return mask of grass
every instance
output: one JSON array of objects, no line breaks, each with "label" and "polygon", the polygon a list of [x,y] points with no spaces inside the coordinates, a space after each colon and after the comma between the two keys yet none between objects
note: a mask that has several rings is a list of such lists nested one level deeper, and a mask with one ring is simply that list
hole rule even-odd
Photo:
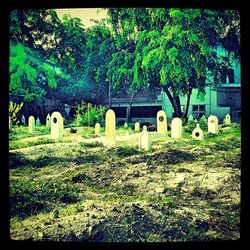
[{"label": "grass", "polygon": [[[85,141],[78,143],[76,139],[79,135],[86,139],[94,137],[94,129],[79,128],[76,134],[66,131],[63,142],[52,141],[45,127],[38,128],[34,136],[29,135],[26,127],[20,127],[10,133],[10,168],[9,172],[10,184],[10,233],[12,239],[27,240],[62,241],[106,242],[152,242],[238,239],[240,222],[240,189],[241,143],[240,126],[234,124],[228,129],[220,129],[218,135],[205,134],[205,141],[194,141],[189,134],[184,134],[183,140],[171,140],[171,138],[153,133],[152,150],[147,152],[139,151],[137,145],[129,142],[118,142],[116,147],[110,148],[106,147],[99,141]],[[121,127],[117,129],[120,135],[125,134],[125,129]]]}]

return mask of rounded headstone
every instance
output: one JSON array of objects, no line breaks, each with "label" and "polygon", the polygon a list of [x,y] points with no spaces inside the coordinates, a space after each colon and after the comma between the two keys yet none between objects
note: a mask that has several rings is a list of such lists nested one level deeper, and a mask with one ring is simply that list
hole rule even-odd
[{"label": "rounded headstone", "polygon": [[162,110],[161,110],[157,112],[157,132],[160,133],[165,133],[163,134],[167,133],[167,118],[166,113]]},{"label": "rounded headstone", "polygon": [[218,118],[216,116],[212,115],[211,114],[208,118],[208,131],[209,133],[218,134]]},{"label": "rounded headstone", "polygon": [[140,124],[141,123],[137,122],[135,124],[135,131],[140,131]]},{"label": "rounded headstone", "polygon": [[141,133],[139,137],[139,149],[142,149],[148,151],[151,149],[151,140],[149,132],[147,130],[147,126],[144,125],[143,127],[143,131]]},{"label": "rounded headstone", "polygon": [[29,133],[34,134],[35,130],[35,118],[32,116],[30,116],[28,120],[28,123]]},{"label": "rounded headstone", "polygon": [[96,123],[95,126],[95,135],[99,136],[100,134],[100,127],[101,127],[99,123]]},{"label": "rounded headstone", "polygon": [[63,122],[63,118],[61,114],[58,112],[56,111],[52,113],[51,118],[51,138],[54,139],[59,139],[59,140],[63,139],[63,129],[64,127]]},{"label": "rounded headstone", "polygon": [[105,123],[105,143],[108,145],[115,145],[116,143],[115,135],[116,131],[116,119],[115,112],[111,109],[110,109],[106,112]]},{"label": "rounded headstone", "polygon": [[182,136],[182,120],[179,118],[173,118],[171,124],[171,138],[178,139],[180,139]]},{"label": "rounded headstone", "polygon": [[227,114],[224,119],[225,120],[223,120],[225,125],[230,125],[231,123],[231,118],[229,114]]}]

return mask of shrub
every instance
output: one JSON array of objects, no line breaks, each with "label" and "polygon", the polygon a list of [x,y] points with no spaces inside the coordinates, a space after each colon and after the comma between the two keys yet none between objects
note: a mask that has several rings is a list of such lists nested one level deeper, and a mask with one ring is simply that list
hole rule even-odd
[{"label": "shrub", "polygon": [[188,121],[185,127],[185,131],[191,133],[192,133],[192,132],[195,128],[197,123],[199,124],[201,129],[203,130],[207,130],[207,124],[205,119],[204,118],[200,118],[199,121],[195,120]]},{"label": "shrub", "polygon": [[20,123],[20,122],[17,118],[17,114],[23,106],[24,103],[22,102],[19,104],[17,104],[12,101],[10,101],[9,106],[9,127],[13,126],[14,125],[19,125]]},{"label": "shrub", "polygon": [[82,100],[80,104],[76,106],[75,124],[78,126],[88,126],[88,125],[92,126],[97,122],[102,123],[103,119],[104,121],[104,117],[106,110],[106,108],[100,105],[99,107],[95,106],[91,106],[93,105],[90,103],[87,104]]}]

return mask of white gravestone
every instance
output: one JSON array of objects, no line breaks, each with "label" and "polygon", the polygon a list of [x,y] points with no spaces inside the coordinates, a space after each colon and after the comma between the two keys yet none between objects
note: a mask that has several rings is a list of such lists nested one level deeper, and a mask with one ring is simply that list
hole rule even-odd
[{"label": "white gravestone", "polygon": [[230,125],[231,123],[231,118],[229,114],[227,114],[224,119],[225,120],[223,120],[225,125]]},{"label": "white gravestone", "polygon": [[126,128],[127,130],[128,126],[127,122],[126,121],[124,124],[124,128]]},{"label": "white gravestone", "polygon": [[167,118],[166,114],[163,110],[159,110],[161,111],[158,111],[157,116],[157,132],[160,133],[165,133],[163,134],[167,133]]},{"label": "white gravestone", "polygon": [[137,122],[135,124],[135,131],[138,131],[139,133],[140,129],[140,124],[141,123]]},{"label": "white gravestone", "polygon": [[32,116],[30,116],[28,120],[29,133],[30,133],[34,134],[35,130],[35,118]]},{"label": "white gravestone", "polygon": [[200,125],[198,124],[196,124],[196,128],[192,131],[192,138],[196,140],[204,140],[204,133],[200,127]]},{"label": "white gravestone", "polygon": [[116,129],[116,121],[115,112],[111,109],[110,109],[106,112],[105,123],[105,141],[107,145],[114,146],[116,143],[115,135]]},{"label": "white gravestone", "polygon": [[57,112],[53,112],[51,116],[51,138],[54,139],[59,139],[59,140],[63,139],[63,130],[64,126],[63,123],[63,119],[62,115],[59,112],[55,111]]},{"label": "white gravestone", "polygon": [[81,135],[80,134],[77,138],[78,143],[84,142],[83,141],[83,139]]},{"label": "white gravestone", "polygon": [[143,130],[139,137],[139,149],[143,149],[147,151],[149,151],[151,148],[151,140],[149,132],[147,130],[147,126],[144,125],[143,128]]},{"label": "white gravestone", "polygon": [[95,125],[95,135],[99,136],[100,134],[100,125],[101,124],[97,123]]},{"label": "white gravestone", "polygon": [[182,136],[182,120],[179,118],[173,118],[172,122],[171,123],[171,138],[178,139],[180,139]]},{"label": "white gravestone", "polygon": [[46,127],[51,127],[51,118],[49,113],[46,118]]},{"label": "white gravestone", "polygon": [[39,117],[37,117],[36,122],[36,126],[41,126],[41,123]]},{"label": "white gravestone", "polygon": [[194,120],[194,119],[193,115],[189,115],[188,122],[190,122]]},{"label": "white gravestone", "polygon": [[208,131],[209,133],[218,134],[218,118],[216,116],[212,115],[211,114],[208,118]]},{"label": "white gravestone", "polygon": [[21,121],[23,125],[26,125],[26,120],[24,115],[22,115]]},{"label": "white gravestone", "polygon": [[129,131],[126,131],[125,134],[125,135],[128,139],[129,135]]}]

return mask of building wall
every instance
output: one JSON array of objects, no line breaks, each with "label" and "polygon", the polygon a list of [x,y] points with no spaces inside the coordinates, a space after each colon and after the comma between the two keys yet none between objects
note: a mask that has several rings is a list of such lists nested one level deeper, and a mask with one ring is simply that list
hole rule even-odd
[{"label": "building wall", "polygon": [[[228,113],[230,114],[230,107],[219,107],[217,103],[217,90],[216,90],[212,88],[208,87],[204,90],[206,91],[206,95],[202,98],[203,97],[197,98],[198,92],[196,89],[194,89],[190,98],[190,103],[188,112],[188,116],[192,114],[195,117],[199,114],[193,111],[193,106],[196,106],[205,105],[205,115],[208,116],[211,114],[216,115],[221,121],[223,120],[225,115]],[[163,109],[167,114],[167,116],[171,118],[173,113],[173,109],[170,101],[165,93],[162,93],[163,97],[163,101],[162,105]],[[182,107],[183,111],[184,110],[186,105],[187,99],[187,97],[181,97],[180,100]]]}]

